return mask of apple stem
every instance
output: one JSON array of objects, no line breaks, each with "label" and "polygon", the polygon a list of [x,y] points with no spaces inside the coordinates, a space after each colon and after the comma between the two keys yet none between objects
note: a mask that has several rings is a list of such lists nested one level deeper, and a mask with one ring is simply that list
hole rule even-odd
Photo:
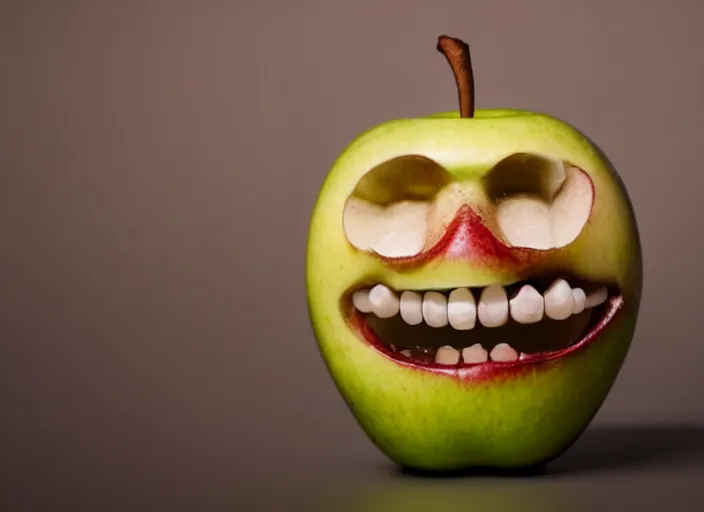
[{"label": "apple stem", "polygon": [[470,55],[469,46],[462,40],[448,36],[443,35],[439,37],[436,49],[445,56],[454,74],[458,90],[459,97],[460,117],[465,118],[472,118],[474,115],[474,81]]}]

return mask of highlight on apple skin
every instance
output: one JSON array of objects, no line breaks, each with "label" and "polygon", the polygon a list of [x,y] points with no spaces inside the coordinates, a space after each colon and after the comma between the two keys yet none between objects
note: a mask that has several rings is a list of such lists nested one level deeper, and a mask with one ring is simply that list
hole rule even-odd
[{"label": "highlight on apple skin", "polygon": [[420,470],[454,470],[476,468],[517,469],[548,463],[569,447],[588,426],[611,390],[629,350],[637,321],[642,285],[642,256],[636,220],[625,188],[609,160],[576,128],[550,115],[517,109],[475,110],[473,76],[468,46],[460,40],[441,35],[436,48],[447,58],[458,86],[459,111],[385,122],[360,135],[338,157],[322,186],[310,222],[306,260],[306,284],[310,321],[324,362],[333,381],[361,428],[384,454],[399,465]]}]

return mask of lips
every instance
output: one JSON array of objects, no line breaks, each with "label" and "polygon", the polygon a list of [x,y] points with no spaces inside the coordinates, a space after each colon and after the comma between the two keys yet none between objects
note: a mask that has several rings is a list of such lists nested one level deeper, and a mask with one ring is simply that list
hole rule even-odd
[{"label": "lips", "polygon": [[622,308],[624,300],[618,289],[577,279],[556,277],[534,279],[505,286],[493,285],[480,288],[460,288],[440,290],[394,290],[382,284],[357,288],[346,294],[343,304],[348,321],[362,339],[383,355],[402,365],[420,370],[463,378],[491,377],[506,371],[532,367],[562,358],[591,344]]}]

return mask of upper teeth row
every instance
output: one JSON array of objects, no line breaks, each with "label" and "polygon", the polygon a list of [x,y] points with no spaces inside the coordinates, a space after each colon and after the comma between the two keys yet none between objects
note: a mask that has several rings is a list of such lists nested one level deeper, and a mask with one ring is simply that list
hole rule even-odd
[{"label": "upper teeth row", "polygon": [[390,318],[400,313],[402,319],[409,325],[417,325],[425,322],[428,326],[439,328],[449,325],[458,330],[468,330],[475,327],[477,320],[485,327],[497,327],[507,324],[509,316],[519,324],[530,324],[538,322],[545,316],[554,320],[562,320],[603,303],[607,298],[607,290],[604,286],[587,295],[581,288],[573,288],[563,279],[556,279],[542,295],[533,287],[527,284],[521,287],[510,299],[504,287],[497,285],[490,285],[481,291],[478,304],[469,288],[458,288],[451,291],[448,296],[436,291],[419,292],[407,290],[398,295],[385,285],[378,284],[370,289],[362,289],[353,293],[352,300],[354,307],[362,313],[372,313],[380,318]]}]

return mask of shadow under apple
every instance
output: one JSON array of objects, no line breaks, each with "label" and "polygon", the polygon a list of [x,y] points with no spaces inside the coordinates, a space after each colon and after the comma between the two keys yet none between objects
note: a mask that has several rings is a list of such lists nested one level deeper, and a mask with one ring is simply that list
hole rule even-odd
[{"label": "shadow under apple", "polygon": [[700,460],[704,459],[704,426],[608,426],[596,425],[587,429],[576,442],[560,456],[548,464],[514,471],[506,471],[486,469],[467,471],[441,472],[425,472],[402,468],[395,470],[404,475],[428,478],[453,478],[477,476],[526,477],[554,477],[569,474],[597,472],[635,468],[661,467],[673,464],[685,464],[696,459]]}]

